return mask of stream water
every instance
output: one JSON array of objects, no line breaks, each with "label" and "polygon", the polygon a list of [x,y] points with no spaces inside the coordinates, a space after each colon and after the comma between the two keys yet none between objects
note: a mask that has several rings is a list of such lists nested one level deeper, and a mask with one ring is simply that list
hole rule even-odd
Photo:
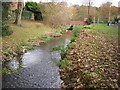
[{"label": "stream water", "polygon": [[20,62],[17,61],[17,57],[12,60],[7,64],[8,68],[14,69],[18,68],[19,64],[18,66],[19,62],[22,65],[22,69],[17,72],[14,73],[10,75],[6,75],[2,76],[2,88],[58,88],[60,84],[63,81],[60,78],[59,72],[59,68],[55,62],[61,59],[60,52],[61,51],[55,51],[51,52],[52,48],[60,45],[64,45],[65,48],[70,41],[71,35],[66,34],[58,38],[56,38],[44,44],[41,44],[40,47],[37,47],[33,50],[31,50],[26,53],[22,56],[21,62]]}]

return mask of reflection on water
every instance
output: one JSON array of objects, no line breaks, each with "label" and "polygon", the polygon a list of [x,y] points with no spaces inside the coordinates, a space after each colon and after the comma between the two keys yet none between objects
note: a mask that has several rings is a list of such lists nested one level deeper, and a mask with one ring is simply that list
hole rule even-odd
[{"label": "reflection on water", "polygon": [[19,57],[15,57],[10,61],[5,64],[5,65],[8,69],[12,69],[15,70],[19,68],[21,64],[20,58],[21,60],[22,56],[17,56]]},{"label": "reflection on water", "polygon": [[13,57],[13,61],[12,59],[7,65],[7,68],[11,69],[15,69],[19,68],[19,63],[20,62],[16,61],[16,56],[14,59]]}]

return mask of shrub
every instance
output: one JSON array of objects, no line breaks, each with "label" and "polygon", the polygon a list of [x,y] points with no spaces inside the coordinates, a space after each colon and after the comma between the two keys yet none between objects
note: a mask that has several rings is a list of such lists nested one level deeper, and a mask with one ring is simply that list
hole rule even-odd
[{"label": "shrub", "polygon": [[10,35],[14,32],[13,31],[9,29],[11,28],[4,22],[2,22],[2,32],[1,30],[2,34],[1,32],[0,36],[5,36]]},{"label": "shrub", "polygon": [[3,27],[0,27],[1,28],[3,29],[0,31],[0,33],[1,31],[0,36],[5,36],[10,35],[14,32],[12,31],[11,31],[9,26],[8,26],[6,22],[8,19],[8,11],[10,4],[9,2],[3,2],[2,5],[2,10],[3,8],[2,13],[2,20],[1,19],[0,21],[2,21],[2,26]]},{"label": "shrub", "polygon": [[[42,14],[40,9],[39,11],[39,7],[37,3],[35,2],[26,2],[25,6],[25,10],[32,11],[30,12],[34,13],[34,17],[35,15],[34,19],[37,20],[43,20]],[[42,5],[40,4],[39,4],[40,6]]]}]

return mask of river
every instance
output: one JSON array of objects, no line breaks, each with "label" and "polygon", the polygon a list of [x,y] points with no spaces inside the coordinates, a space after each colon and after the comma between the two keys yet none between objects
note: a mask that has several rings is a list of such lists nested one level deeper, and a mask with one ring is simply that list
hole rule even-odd
[{"label": "river", "polygon": [[56,63],[56,61],[61,60],[60,51],[55,51],[51,52],[52,48],[60,45],[64,45],[65,48],[70,41],[71,35],[66,34],[64,35],[60,36],[62,37],[55,38],[51,40],[46,43],[42,44],[38,47],[35,47],[35,49],[29,51],[23,55],[19,63],[16,58],[15,58],[8,63],[8,68],[15,69],[19,66],[18,64],[20,63],[22,65],[22,69],[12,74],[8,75],[3,75],[2,78],[2,88],[58,88],[62,82],[62,80],[60,78],[59,72],[59,68]]}]

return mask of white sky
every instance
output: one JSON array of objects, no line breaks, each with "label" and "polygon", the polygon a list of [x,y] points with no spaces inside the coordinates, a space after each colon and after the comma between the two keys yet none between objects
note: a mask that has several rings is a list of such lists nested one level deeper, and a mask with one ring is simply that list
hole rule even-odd
[{"label": "white sky", "polygon": [[[93,6],[97,6],[98,7],[103,3],[108,2],[106,1],[112,2],[112,5],[117,6],[118,6],[118,3],[120,0],[92,0],[93,2]],[[85,0],[54,0],[55,1],[65,1],[69,4],[67,5],[72,5],[77,4],[82,5],[83,2],[85,2]],[[53,0],[51,0],[25,0],[25,3],[27,1],[40,2],[40,1],[43,2],[49,2]]]}]

